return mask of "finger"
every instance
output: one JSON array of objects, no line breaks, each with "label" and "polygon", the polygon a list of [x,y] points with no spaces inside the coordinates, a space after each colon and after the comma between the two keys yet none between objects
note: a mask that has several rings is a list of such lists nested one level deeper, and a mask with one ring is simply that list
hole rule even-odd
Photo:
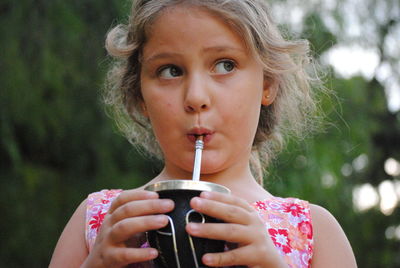
[{"label": "finger", "polygon": [[218,219],[231,223],[243,224],[245,225],[250,223],[251,217],[249,212],[243,208],[238,206],[224,203],[217,201],[196,197],[194,197],[190,203],[191,207],[196,211]]},{"label": "finger", "polygon": [[238,224],[213,223],[207,223],[203,224],[199,223],[190,223],[186,225],[186,229],[189,234],[193,236],[217,240],[223,240],[229,242],[241,244],[249,244],[252,242],[248,234],[249,230],[248,230],[247,226]]},{"label": "finger", "polygon": [[126,241],[134,235],[138,233],[142,233],[151,230],[159,229],[166,226],[168,223],[168,219],[166,215],[153,215],[149,216],[144,216],[132,218],[128,218],[118,222],[112,227],[110,233],[110,237],[114,243],[120,243]]},{"label": "finger", "polygon": [[109,210],[109,213],[113,213],[114,210],[119,207],[131,201],[137,200],[150,199],[154,199],[158,198],[158,194],[156,192],[141,190],[126,190],[128,191],[124,191],[113,201]]},{"label": "finger", "polygon": [[173,210],[174,206],[174,201],[167,199],[149,199],[147,200],[143,200],[131,201],[119,207],[110,215],[111,219],[110,219],[112,223],[117,223],[117,222],[126,218],[131,217],[141,216],[153,214],[163,214]]},{"label": "finger", "polygon": [[128,265],[132,263],[138,263],[148,261],[154,259],[158,256],[158,251],[153,248],[128,248],[123,247],[119,248],[115,248],[108,253],[104,256],[105,264],[108,266],[124,266]]},{"label": "finger", "polygon": [[247,267],[253,266],[257,260],[248,256],[254,256],[254,248],[252,251],[251,247],[241,247],[236,249],[219,253],[210,253],[203,255],[202,260],[205,265],[213,267],[219,267],[243,265]]},{"label": "finger", "polygon": [[241,207],[246,210],[250,212],[253,212],[254,210],[250,205],[248,202],[241,198],[237,197],[233,195],[220,193],[216,192],[205,192],[207,191],[200,193],[200,197],[207,199],[218,201],[224,203],[230,204]]}]

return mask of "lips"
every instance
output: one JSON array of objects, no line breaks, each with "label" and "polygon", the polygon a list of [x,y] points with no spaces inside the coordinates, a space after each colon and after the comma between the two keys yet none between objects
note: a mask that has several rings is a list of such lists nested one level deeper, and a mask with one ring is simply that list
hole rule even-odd
[{"label": "lips", "polygon": [[191,142],[195,142],[198,137],[199,136],[203,136],[203,140],[205,144],[206,143],[210,141],[214,133],[215,132],[206,128],[194,128],[190,130],[187,135],[189,139]]}]

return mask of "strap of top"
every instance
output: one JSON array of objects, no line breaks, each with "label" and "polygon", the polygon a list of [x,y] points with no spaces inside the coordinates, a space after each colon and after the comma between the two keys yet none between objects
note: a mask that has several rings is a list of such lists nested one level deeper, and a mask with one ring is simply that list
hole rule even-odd
[{"label": "strap of top", "polygon": [[98,192],[93,193],[88,196],[87,200],[86,221],[85,232],[87,247],[90,252],[94,244],[95,240],[103,221],[105,216],[110,208],[112,202],[123,190],[103,190]]}]

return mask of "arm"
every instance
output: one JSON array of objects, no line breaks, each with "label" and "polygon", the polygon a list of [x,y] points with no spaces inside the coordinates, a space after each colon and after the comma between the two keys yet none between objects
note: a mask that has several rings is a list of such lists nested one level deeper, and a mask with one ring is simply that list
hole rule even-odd
[{"label": "arm", "polygon": [[71,218],[64,230],[58,242],[49,267],[52,268],[76,268],[80,267],[101,268],[120,268],[132,263],[146,262],[157,257],[158,252],[154,249],[150,248],[140,248],[127,246],[127,242],[132,240],[135,235],[151,230],[162,228],[168,224],[168,218],[164,215],[159,215],[171,211],[175,204],[170,200],[159,199],[157,193],[140,190],[129,190],[122,193],[114,200],[103,222],[90,253],[87,250],[85,236],[85,228],[86,200],[81,204]]},{"label": "arm", "polygon": [[86,258],[88,254],[85,239],[85,225],[86,203],[85,199],[79,206],[67,224],[59,239],[55,249],[50,263],[49,268],[58,267],[56,268],[71,267],[79,267],[83,263]]},{"label": "arm", "polygon": [[321,267],[326,268],[330,268],[341,267],[345,268],[349,267],[357,267],[354,255],[350,244],[344,232],[339,224],[333,216],[325,209],[319,206],[314,205],[310,205],[314,236],[314,252],[312,260],[312,267],[317,268]]}]

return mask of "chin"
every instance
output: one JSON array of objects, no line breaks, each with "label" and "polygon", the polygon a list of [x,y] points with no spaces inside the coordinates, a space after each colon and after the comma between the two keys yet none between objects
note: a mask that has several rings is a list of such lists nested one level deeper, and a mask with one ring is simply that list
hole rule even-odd
[{"label": "chin", "polygon": [[219,163],[215,162],[213,163],[208,161],[206,162],[205,160],[205,163],[202,163],[201,172],[201,174],[210,175],[212,175],[220,172],[224,170],[225,168],[220,165]]}]

